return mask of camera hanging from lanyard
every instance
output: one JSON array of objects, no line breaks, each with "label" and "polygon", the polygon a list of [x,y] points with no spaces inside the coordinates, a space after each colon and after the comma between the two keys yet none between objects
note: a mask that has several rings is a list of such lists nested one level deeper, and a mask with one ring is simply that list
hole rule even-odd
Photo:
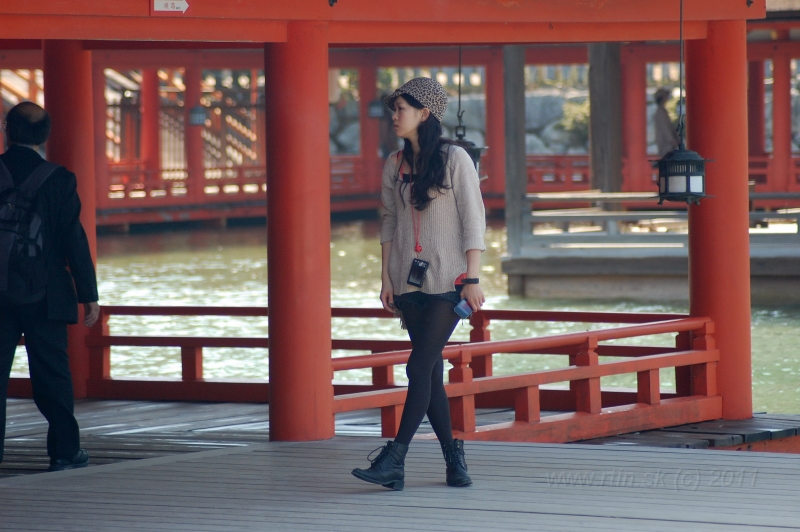
[{"label": "camera hanging from lanyard", "polygon": [[417,287],[421,288],[429,265],[429,262],[416,258],[412,260],[412,262],[407,281],[408,284]]}]

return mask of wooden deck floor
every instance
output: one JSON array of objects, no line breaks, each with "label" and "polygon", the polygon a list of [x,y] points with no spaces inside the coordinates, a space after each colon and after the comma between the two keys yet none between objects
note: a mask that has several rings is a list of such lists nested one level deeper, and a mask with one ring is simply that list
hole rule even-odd
[{"label": "wooden deck floor", "polygon": [[[329,441],[303,443],[267,442],[263,429],[266,417],[263,405],[233,405],[165,403],[83,402],[78,407],[85,445],[92,454],[92,467],[81,470],[0,478],[0,531],[85,530],[177,531],[278,530],[535,530],[696,531],[800,529],[800,455],[638,447],[467,442],[467,457],[474,483],[471,488],[448,488],[444,482],[444,466],[437,442],[414,441],[407,459],[405,492],[394,492],[359,481],[350,475],[350,469],[367,465],[366,455],[383,441],[376,437],[339,436]],[[9,463],[24,463],[45,452],[25,444],[41,438],[44,423],[36,420],[35,407],[24,401],[11,401],[9,444],[28,453],[0,466],[9,475]]]},{"label": "wooden deck floor", "polygon": [[[206,403],[85,400],[76,402],[76,413],[81,429],[82,445],[90,452],[92,465],[102,465],[123,461],[238,446],[268,441],[269,412],[267,404]],[[0,478],[22,474],[42,473],[49,465],[45,450],[47,424],[31,400],[10,399],[8,403],[6,436],[4,461],[0,465]],[[336,434],[349,436],[379,436],[381,432],[379,410],[337,414]],[[481,409],[477,416],[479,425],[513,420],[513,409]],[[433,432],[426,421],[420,428],[420,434]]]}]

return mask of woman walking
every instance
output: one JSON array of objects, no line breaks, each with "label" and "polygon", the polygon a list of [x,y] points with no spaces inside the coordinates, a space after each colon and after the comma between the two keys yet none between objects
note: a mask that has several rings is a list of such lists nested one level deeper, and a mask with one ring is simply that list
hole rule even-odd
[{"label": "woman walking", "polygon": [[388,157],[382,175],[382,199],[385,209],[381,234],[382,256],[382,276],[381,301],[386,310],[399,315],[410,336],[412,347],[406,370],[409,381],[407,396],[397,436],[386,444],[367,469],[354,469],[352,473],[359,479],[397,490],[404,488],[404,461],[410,442],[426,414],[441,445],[446,465],[446,481],[449,486],[469,486],[472,482],[467,472],[462,440],[453,439],[448,399],[444,388],[442,352],[460,318],[454,310],[463,298],[473,310],[479,310],[485,299],[479,284],[480,254],[484,250],[485,214],[475,167],[466,151],[443,138],[441,124],[448,97],[440,83],[428,78],[414,78],[383,100],[391,110],[394,132],[405,141],[402,150]]}]

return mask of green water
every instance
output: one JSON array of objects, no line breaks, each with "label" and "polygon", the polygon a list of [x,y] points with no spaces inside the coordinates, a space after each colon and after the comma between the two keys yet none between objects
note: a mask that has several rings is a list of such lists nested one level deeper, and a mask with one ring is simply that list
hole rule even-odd
[{"label": "green water", "polygon": [[[178,305],[267,306],[267,274],[266,229],[259,227],[155,233],[151,234],[102,236],[98,238],[98,275],[103,305]],[[753,394],[755,411],[800,413],[800,353],[796,347],[800,342],[800,303],[790,306],[753,308]],[[377,221],[334,223],[331,246],[332,300],[333,307],[379,307],[380,255]],[[491,223],[487,235],[487,252],[483,255],[481,279],[487,298],[486,308],[639,312],[687,312],[685,305],[620,301],[542,301],[508,297],[505,278],[500,271],[500,258],[505,249],[505,234],[502,224]],[[266,318],[210,317],[140,317],[114,316],[110,322],[112,335],[266,336],[268,331]],[[112,376],[117,377],[179,377],[181,369],[179,348],[136,348],[112,347]],[[206,378],[268,378],[268,352],[260,349],[204,349],[204,365]],[[406,334],[394,319],[333,319],[333,338],[407,339]],[[584,330],[598,326],[580,323],[494,322],[490,328],[493,339],[518,338]],[[497,375],[566,366],[567,357],[534,355],[495,355],[494,370]],[[675,345],[671,335],[625,340],[628,344]],[[635,375],[603,378],[603,386],[635,387]],[[336,373],[336,380],[369,381],[370,369]],[[12,372],[28,373],[23,350],[19,351]],[[665,371],[661,375],[662,389],[674,388],[674,373]],[[452,339],[467,340],[470,327],[459,324]],[[404,381],[403,367],[397,367],[396,381]],[[358,353],[336,351],[333,356],[344,356]]]}]

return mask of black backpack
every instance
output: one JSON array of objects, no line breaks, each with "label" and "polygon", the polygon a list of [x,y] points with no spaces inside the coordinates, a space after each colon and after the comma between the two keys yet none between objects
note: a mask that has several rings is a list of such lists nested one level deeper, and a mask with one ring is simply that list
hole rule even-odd
[{"label": "black backpack", "polygon": [[41,164],[19,185],[15,186],[12,177],[4,163],[0,159],[0,300],[14,304],[23,304],[32,303],[42,299],[45,295],[47,278],[45,261],[42,252],[42,219],[34,210],[34,199],[39,188],[59,166],[45,161]]}]

